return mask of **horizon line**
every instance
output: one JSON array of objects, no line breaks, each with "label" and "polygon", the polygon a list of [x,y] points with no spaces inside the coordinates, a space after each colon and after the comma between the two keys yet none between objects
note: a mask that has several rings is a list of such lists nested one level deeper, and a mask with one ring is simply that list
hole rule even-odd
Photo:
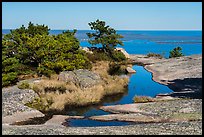
[{"label": "horizon line", "polygon": [[[201,30],[199,29],[114,29],[117,31],[125,31],[123,30],[128,31],[126,30],[131,31],[159,31],[157,30],[162,31],[202,31],[202,28]],[[72,29],[49,29],[52,30],[73,30],[76,28]],[[13,30],[17,28],[9,28],[11,29],[5,28],[7,29],[3,28],[1,29],[4,30]],[[91,31],[91,29],[75,29],[78,30]]]}]

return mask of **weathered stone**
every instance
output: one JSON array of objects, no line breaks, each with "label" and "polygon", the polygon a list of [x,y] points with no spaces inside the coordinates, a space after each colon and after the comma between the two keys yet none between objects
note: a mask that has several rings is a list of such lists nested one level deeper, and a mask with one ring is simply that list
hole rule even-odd
[{"label": "weathered stone", "polygon": [[88,53],[93,54],[93,52],[87,47],[81,47],[81,49]]},{"label": "weathered stone", "polygon": [[66,82],[71,82],[76,83],[76,76],[74,72],[72,71],[65,71],[61,72],[58,76],[58,80]]},{"label": "weathered stone", "polygon": [[143,115],[139,113],[134,113],[136,114],[111,114],[107,115],[93,116],[88,118],[94,120],[107,121],[111,121],[115,120],[120,121],[126,121],[130,122],[145,123],[154,122],[158,122],[162,121],[162,119],[158,117],[155,117]]},{"label": "weathered stone", "polygon": [[100,83],[101,81],[101,79],[99,75],[88,70],[84,69],[78,69],[80,70],[68,71],[64,71],[60,73],[58,79],[61,81],[69,82],[73,82],[74,84],[78,85],[82,88],[85,88],[94,86]]},{"label": "weathered stone", "polygon": [[2,123],[5,124],[11,124],[17,122],[29,120],[30,118],[39,117],[43,117],[44,115],[44,114],[37,110],[33,110],[31,111],[19,112],[15,113],[12,115],[6,116],[2,118]]},{"label": "weathered stone", "polygon": [[76,76],[77,82],[77,84],[79,84],[81,88],[85,88],[94,86],[100,83],[101,81],[101,79],[99,75],[90,71],[81,69],[77,70],[74,71],[74,72]]},{"label": "weathered stone", "polygon": [[202,120],[202,114],[196,113],[176,113],[177,114],[173,114],[171,118],[169,118],[169,121],[172,122],[178,122],[191,121]]},{"label": "weathered stone", "polygon": [[155,58],[146,58],[145,56],[131,55],[130,58],[134,63],[141,63],[145,65],[145,69],[153,73],[153,80],[162,84],[166,85],[173,90],[175,91],[169,95],[173,97],[179,97],[198,98],[202,98],[202,56],[201,54],[199,55],[184,56],[182,57],[165,59],[165,58],[161,59]]},{"label": "weathered stone", "polygon": [[128,73],[136,73],[136,71],[130,67],[127,67],[126,70]]},{"label": "weathered stone", "polygon": [[166,60],[162,58],[163,59],[161,59],[154,57],[149,58],[145,55],[135,54],[130,54],[130,61],[131,59],[133,63],[139,63],[145,65],[147,65],[159,62]]},{"label": "weathered stone", "polygon": [[129,59],[130,57],[130,55],[122,48],[117,47],[117,48],[114,49],[121,52],[125,55],[125,57]]},{"label": "weathered stone", "polygon": [[155,101],[166,100],[172,100],[179,99],[174,97],[168,96],[156,96]]},{"label": "weathered stone", "polygon": [[74,116],[60,115],[53,115],[51,119],[50,119],[45,123],[43,124],[46,125],[60,125],[65,122],[66,122],[67,119],[81,119],[85,117],[83,116]]},{"label": "weathered stone", "polygon": [[139,106],[145,105],[142,103],[138,103],[136,104],[129,104],[119,105],[107,106],[103,106],[99,108],[102,109],[102,110],[114,113],[135,113],[142,112],[139,108]]},{"label": "weathered stone", "polygon": [[193,108],[189,107],[185,108],[183,108],[178,111],[181,113],[189,113],[195,111]]},{"label": "weathered stone", "polygon": [[26,103],[31,101],[39,95],[32,90],[30,89],[19,89],[16,85],[7,88],[3,88],[2,91],[2,115],[3,117],[9,115],[11,115],[17,112],[18,112],[30,111],[35,110],[24,105]]}]

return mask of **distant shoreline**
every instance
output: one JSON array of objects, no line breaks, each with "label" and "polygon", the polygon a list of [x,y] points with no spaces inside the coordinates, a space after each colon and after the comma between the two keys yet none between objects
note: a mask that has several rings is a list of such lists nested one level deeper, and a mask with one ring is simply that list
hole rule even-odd
[{"label": "distant shoreline", "polygon": [[[115,30],[118,31],[203,31],[201,30],[133,30],[135,29],[131,30],[125,30],[121,29],[119,30]],[[83,31],[94,31],[92,30],[82,29],[78,29],[76,30]],[[68,30],[66,29],[50,29],[53,30],[60,30],[58,31]],[[13,30],[17,28],[12,28],[14,29],[1,29],[4,30]],[[71,30],[73,29],[68,29]]]}]

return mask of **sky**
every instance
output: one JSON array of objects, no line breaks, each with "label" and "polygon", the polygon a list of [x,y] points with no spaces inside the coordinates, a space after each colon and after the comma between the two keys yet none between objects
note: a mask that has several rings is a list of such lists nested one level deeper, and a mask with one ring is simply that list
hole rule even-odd
[{"label": "sky", "polygon": [[202,2],[2,2],[2,29],[13,29],[18,28],[23,25],[27,26],[29,21],[33,22],[35,24],[43,24],[47,25],[51,29],[61,29],[65,30],[68,29],[87,30],[91,30],[87,23],[95,21],[98,19],[105,21],[109,26],[117,30],[202,30]]}]

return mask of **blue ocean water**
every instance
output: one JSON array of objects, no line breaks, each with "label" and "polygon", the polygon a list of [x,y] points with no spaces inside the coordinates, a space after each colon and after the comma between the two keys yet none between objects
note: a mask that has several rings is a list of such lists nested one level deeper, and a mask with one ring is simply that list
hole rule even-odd
[{"label": "blue ocean water", "polygon": [[[164,57],[168,58],[169,56],[169,52],[176,47],[179,46],[182,48],[182,52],[184,55],[201,54],[202,54],[202,31],[119,31],[117,32],[125,37],[121,40],[123,40],[124,46],[117,45],[120,47],[124,48],[129,54],[141,54],[156,53],[164,55]],[[81,46],[85,47],[87,46],[91,46],[88,42],[86,37],[81,40]]]},{"label": "blue ocean water", "polygon": [[[124,46],[117,45],[119,46],[117,47],[122,47],[130,54],[141,54],[156,53],[161,54],[168,58],[169,54],[169,51],[178,46],[182,47],[182,52],[184,55],[201,54],[202,54],[202,31],[144,31],[124,30],[120,30],[116,32],[124,36],[122,40],[124,44]],[[88,47],[93,46],[88,43],[88,38],[86,34],[88,32],[94,32],[90,30],[78,30],[76,34],[76,36],[80,41],[81,46],[84,47]],[[50,30],[50,34],[54,35],[59,34],[63,32],[63,30]],[[1,34],[5,34],[9,33],[9,29],[3,29]]]}]

